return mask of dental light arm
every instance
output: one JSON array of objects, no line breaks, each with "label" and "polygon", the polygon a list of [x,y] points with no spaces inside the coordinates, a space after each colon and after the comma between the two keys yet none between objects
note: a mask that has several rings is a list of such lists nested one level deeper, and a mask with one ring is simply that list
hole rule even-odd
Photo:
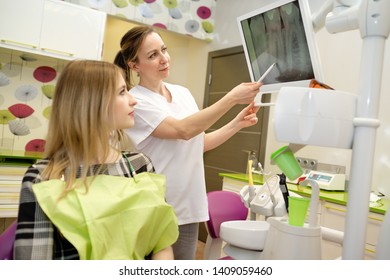
[{"label": "dental light arm", "polygon": [[[335,33],[358,29],[362,39],[362,49],[359,82],[358,86],[356,111],[353,117],[353,139],[350,178],[349,184],[345,230],[345,235],[343,241],[343,259],[363,259],[366,230],[368,221],[369,205],[376,138],[376,130],[379,125],[378,116],[383,63],[384,59],[385,42],[390,32],[390,0],[334,0],[332,11],[325,17],[325,26],[329,33]],[[330,1],[326,1],[313,18],[313,23],[317,31],[323,20],[323,15],[327,13],[332,5]],[[313,145],[309,141],[306,145]]]},{"label": "dental light arm", "polygon": [[312,18],[313,27],[316,32],[325,25],[325,19],[327,14],[331,12],[333,8],[333,4],[334,0],[326,0],[323,4],[317,11],[313,13]]}]

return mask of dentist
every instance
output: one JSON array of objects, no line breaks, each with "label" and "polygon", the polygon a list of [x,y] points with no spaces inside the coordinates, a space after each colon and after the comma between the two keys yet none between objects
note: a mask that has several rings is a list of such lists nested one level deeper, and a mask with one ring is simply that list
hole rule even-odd
[{"label": "dentist", "polygon": [[[256,82],[242,83],[234,88],[214,104],[200,111],[189,90],[183,86],[171,84],[163,81],[169,76],[170,64],[170,58],[167,47],[159,34],[149,26],[137,26],[128,31],[122,38],[120,44],[121,48],[116,57],[114,63],[125,69],[127,78],[126,82],[131,94],[136,98],[137,102],[135,109],[135,126],[127,130],[128,134],[135,146],[136,150],[141,151],[151,158],[157,173],[166,175],[167,183],[166,201],[174,207],[179,223],[179,238],[173,246],[175,260],[190,260],[195,259],[198,237],[199,223],[209,220],[208,213],[203,158],[203,153],[219,146],[231,137],[241,129],[256,124],[258,120],[256,114],[259,108],[253,105],[254,98],[258,92],[261,84]],[[217,130],[207,134],[203,133],[236,104],[249,104],[229,123]],[[139,76],[139,82],[136,86],[132,79],[133,72]]]}]

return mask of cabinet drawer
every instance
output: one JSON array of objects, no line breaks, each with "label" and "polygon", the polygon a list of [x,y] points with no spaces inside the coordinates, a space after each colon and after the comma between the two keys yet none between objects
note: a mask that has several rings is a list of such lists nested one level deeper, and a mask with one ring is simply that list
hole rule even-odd
[{"label": "cabinet drawer", "polygon": [[322,202],[322,206],[321,223],[322,226],[341,231],[344,231],[345,225],[346,207],[344,206],[326,202]]},{"label": "cabinet drawer", "polygon": [[366,237],[366,243],[369,245],[376,246],[379,236],[380,229],[383,221],[384,216],[379,214],[373,213],[369,213],[368,218],[367,228]]},{"label": "cabinet drawer", "polygon": [[226,190],[238,193],[240,193],[240,190],[248,183],[246,183],[242,181],[232,179],[228,178],[223,178],[223,190]]}]

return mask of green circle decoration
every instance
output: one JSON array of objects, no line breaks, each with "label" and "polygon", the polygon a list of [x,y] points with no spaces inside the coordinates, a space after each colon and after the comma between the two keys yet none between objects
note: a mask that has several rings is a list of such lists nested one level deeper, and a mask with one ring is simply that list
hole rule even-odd
[{"label": "green circle decoration", "polygon": [[55,89],[55,85],[43,85],[41,88],[41,89],[43,93],[47,98],[51,99],[53,98]]},{"label": "green circle decoration", "polygon": [[42,112],[42,114],[46,119],[50,119],[50,117],[52,106],[50,106],[46,107]]},{"label": "green circle decoration", "polygon": [[177,0],[164,0],[163,2],[164,6],[168,8],[168,9],[172,9],[177,7]]}]

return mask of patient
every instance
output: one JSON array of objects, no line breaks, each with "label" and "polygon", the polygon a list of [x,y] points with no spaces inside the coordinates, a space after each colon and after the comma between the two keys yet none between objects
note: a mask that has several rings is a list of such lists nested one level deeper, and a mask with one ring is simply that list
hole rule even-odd
[{"label": "patient", "polygon": [[45,158],[32,165],[24,175],[21,192],[14,252],[14,259],[174,259],[171,247],[178,237],[177,219],[171,206],[165,202],[165,176],[154,173],[154,168],[149,158],[142,154],[123,151],[129,144],[123,129],[134,126],[134,108],[136,102],[132,95],[128,93],[122,70],[111,63],[101,61],[79,60],[70,62],[64,68],[57,82],[52,107],[45,150]]}]

